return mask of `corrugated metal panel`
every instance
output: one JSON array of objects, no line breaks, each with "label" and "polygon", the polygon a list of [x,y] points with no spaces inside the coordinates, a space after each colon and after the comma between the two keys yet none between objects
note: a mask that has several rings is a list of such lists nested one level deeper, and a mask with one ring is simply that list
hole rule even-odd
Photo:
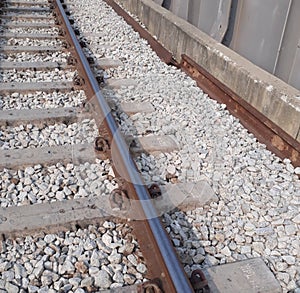
[{"label": "corrugated metal panel", "polygon": [[178,16],[186,20],[188,19],[188,11],[189,1],[185,0],[174,0],[170,1],[170,11],[171,11]]},{"label": "corrugated metal panel", "polygon": [[289,83],[293,86],[300,89],[300,41],[299,44],[297,48],[295,56],[294,61],[291,72],[290,73],[289,79]]},{"label": "corrugated metal panel", "polygon": [[[217,40],[221,42],[224,36],[227,29],[231,3],[231,0],[165,0],[162,4],[163,6],[171,11],[178,16],[188,21]],[[161,2],[158,0],[153,0],[157,3]]]},{"label": "corrugated metal panel", "polygon": [[199,24],[200,20],[200,8],[202,0],[190,0],[189,2],[189,6],[188,21],[194,25],[195,26],[199,28],[200,28]]},{"label": "corrugated metal panel", "polygon": [[[199,1],[195,0],[190,0],[190,2],[199,2],[200,4],[198,17],[198,21],[196,26],[211,36],[218,41],[222,41],[227,28],[231,4],[231,0],[203,0]],[[196,18],[194,15],[194,19]]]},{"label": "corrugated metal panel", "polygon": [[285,24],[286,16],[288,12],[289,5],[289,1],[285,0],[240,0],[238,3],[237,14],[234,27],[233,37],[229,47],[247,58],[251,61],[270,72],[272,73],[281,39],[283,29]]},{"label": "corrugated metal panel", "polygon": [[287,21],[286,28],[284,34],[283,39],[278,58],[278,61],[275,68],[275,75],[294,86],[300,89],[300,55],[299,51],[300,43],[299,37],[300,39],[300,1],[293,0],[291,4],[290,12]]},{"label": "corrugated metal panel", "polygon": [[[228,27],[229,16],[230,14],[231,0],[219,0],[219,3],[217,13],[217,17],[216,17],[210,32],[210,35],[215,39],[221,43],[223,39]],[[207,1],[209,0],[204,0]]]},{"label": "corrugated metal panel", "polygon": [[[182,18],[188,21],[218,41],[224,44],[256,64],[269,72],[274,74],[300,90],[300,18],[300,0],[194,0],[163,0],[163,6]],[[153,0],[160,4],[161,0]]]},{"label": "corrugated metal panel", "polygon": [[198,17],[199,18],[198,22],[198,26],[200,29],[208,34],[210,34],[213,25],[217,18],[218,13],[218,9],[220,2],[220,0],[201,0],[200,13]]}]

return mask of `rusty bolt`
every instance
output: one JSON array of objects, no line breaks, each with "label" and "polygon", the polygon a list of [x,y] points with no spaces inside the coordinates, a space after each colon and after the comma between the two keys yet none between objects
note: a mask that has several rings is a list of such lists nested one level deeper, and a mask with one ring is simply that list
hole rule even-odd
[{"label": "rusty bolt", "polygon": [[162,193],[160,188],[158,184],[152,184],[148,189],[150,195],[152,199],[157,198],[162,196]]},{"label": "rusty bolt", "polygon": [[109,145],[108,140],[107,140],[103,137],[100,136],[95,139],[95,150],[101,152],[106,152],[110,150],[110,146]]},{"label": "rusty bolt", "polygon": [[73,84],[76,86],[82,86],[86,83],[85,82],[84,78],[78,75],[74,76],[73,80]]},{"label": "rusty bolt", "polygon": [[210,290],[208,286],[208,282],[205,277],[204,273],[199,269],[197,269],[192,272],[190,280],[193,288],[194,288],[195,292],[208,293],[210,292]]},{"label": "rusty bolt", "polygon": [[77,63],[77,59],[76,58],[72,56],[68,56],[67,60],[67,64],[70,65],[75,66]]},{"label": "rusty bolt", "polygon": [[154,280],[149,281],[142,284],[138,288],[138,293],[163,293],[163,289],[162,291],[160,284],[162,282],[158,279],[154,279]]}]

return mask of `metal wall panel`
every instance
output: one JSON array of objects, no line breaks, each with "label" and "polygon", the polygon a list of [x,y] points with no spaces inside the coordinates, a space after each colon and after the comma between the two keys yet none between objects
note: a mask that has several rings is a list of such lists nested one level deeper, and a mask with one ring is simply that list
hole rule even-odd
[{"label": "metal wall panel", "polygon": [[200,29],[217,40],[221,42],[227,29],[231,3],[231,0],[167,0],[169,1],[164,1],[163,6],[167,8],[175,14],[193,24]]},{"label": "metal wall panel", "polygon": [[171,0],[170,5],[170,6],[169,10],[171,11],[178,16],[186,20],[188,19],[188,11],[189,1],[187,0]]},{"label": "metal wall panel", "polygon": [[300,42],[299,40],[299,44],[297,48],[295,56],[293,65],[290,73],[289,80],[288,80],[291,85],[295,87],[300,89]]},{"label": "metal wall panel", "polygon": [[200,17],[200,8],[202,0],[189,0],[189,6],[188,17],[188,21],[195,26],[199,28],[200,28],[199,23]]},{"label": "metal wall panel", "polygon": [[199,17],[198,26],[200,29],[208,34],[210,34],[210,32],[214,23],[217,18],[218,13],[218,9],[220,2],[220,0],[201,0],[200,12]]},{"label": "metal wall panel", "polygon": [[[166,8],[170,10],[175,14],[191,23],[218,41],[224,44],[262,68],[274,74],[300,90],[300,0],[189,0],[163,0],[162,4]],[[162,0],[152,0],[160,4]]]},{"label": "metal wall panel", "polygon": [[294,86],[300,89],[300,52],[299,53],[300,47],[300,0],[292,1],[289,16],[288,16],[285,30],[281,46],[278,57],[278,61],[275,65],[275,75]]},{"label": "metal wall panel", "polygon": [[271,73],[273,70],[282,35],[289,6],[289,0],[240,0],[238,3],[237,13],[234,28],[233,37],[230,43],[229,47],[240,54]]},{"label": "metal wall panel", "polygon": [[[229,18],[231,5],[232,0],[219,0],[218,8],[217,13],[217,17],[216,17],[211,29],[210,34],[214,39],[220,42],[222,42],[223,39],[228,27]],[[207,1],[209,0],[204,0]]]}]

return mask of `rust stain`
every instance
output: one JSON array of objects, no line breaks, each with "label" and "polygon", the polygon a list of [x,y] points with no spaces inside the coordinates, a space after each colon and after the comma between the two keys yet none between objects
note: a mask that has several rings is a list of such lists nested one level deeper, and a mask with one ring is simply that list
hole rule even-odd
[{"label": "rust stain", "polygon": [[274,135],[271,140],[271,144],[279,150],[281,151],[285,150],[285,144],[281,138],[279,136],[275,135]]},{"label": "rust stain", "polygon": [[297,162],[300,163],[298,162],[300,159],[299,152],[295,151],[297,150],[292,150],[291,155],[291,161],[293,162]]}]

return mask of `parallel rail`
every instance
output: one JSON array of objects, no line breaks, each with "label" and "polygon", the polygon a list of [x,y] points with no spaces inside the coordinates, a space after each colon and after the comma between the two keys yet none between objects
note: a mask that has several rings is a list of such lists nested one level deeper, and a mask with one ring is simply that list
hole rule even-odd
[{"label": "parallel rail", "polygon": [[[98,83],[93,74],[69,21],[60,0],[55,0],[53,3],[59,22],[66,33],[65,37],[70,42],[71,46],[70,50],[77,59],[76,65],[79,72],[82,76],[86,94],[89,100],[95,108],[95,119],[103,138],[108,142],[111,152],[111,156],[114,170],[118,177],[124,179],[122,189],[128,194],[129,198],[135,201],[139,201],[140,209],[137,216],[139,219],[143,218],[144,220],[139,220],[135,223],[140,235],[142,250],[147,261],[151,275],[161,280],[164,292],[184,292],[186,293],[194,291],[180,263],[169,238],[160,220],[154,207],[151,202],[151,198],[147,188],[141,177],[133,160],[129,154],[128,147],[123,138],[113,117],[109,107],[100,90]],[[143,249],[143,242],[148,246]]]},{"label": "parallel rail", "polygon": [[[99,130],[99,137],[96,141],[95,148],[104,154],[104,156],[110,158],[115,173],[119,183],[119,192],[120,200],[129,201],[129,210],[122,211],[130,220],[130,225],[134,227],[134,232],[138,240],[147,264],[148,272],[148,276],[154,280],[153,286],[163,292],[194,292],[191,284],[177,256],[176,252],[151,200],[149,192],[139,173],[132,157],[130,156],[128,147],[112,115],[111,110],[101,92],[100,88],[87,59],[84,54],[79,42],[67,16],[64,5],[58,0],[49,0],[50,10],[45,7],[34,7],[33,11],[38,12],[48,11],[53,11],[56,18],[56,24],[60,29],[61,36],[67,41],[66,47],[73,57],[71,65],[75,65],[79,73],[78,77],[75,81],[75,87],[83,88],[88,99],[87,106],[90,108]],[[8,10],[3,2],[4,10],[14,11],[21,9],[23,13],[28,11],[32,8],[21,8],[17,6],[10,7]],[[67,91],[73,86],[71,83],[65,85]],[[34,90],[41,90],[41,83],[37,83],[37,88]],[[52,84],[45,85],[45,90],[50,89]],[[18,226],[13,233],[17,234]],[[142,292],[146,292],[146,288],[142,288]],[[18,91],[15,87],[13,91]],[[130,202],[134,203],[130,207]]]}]

